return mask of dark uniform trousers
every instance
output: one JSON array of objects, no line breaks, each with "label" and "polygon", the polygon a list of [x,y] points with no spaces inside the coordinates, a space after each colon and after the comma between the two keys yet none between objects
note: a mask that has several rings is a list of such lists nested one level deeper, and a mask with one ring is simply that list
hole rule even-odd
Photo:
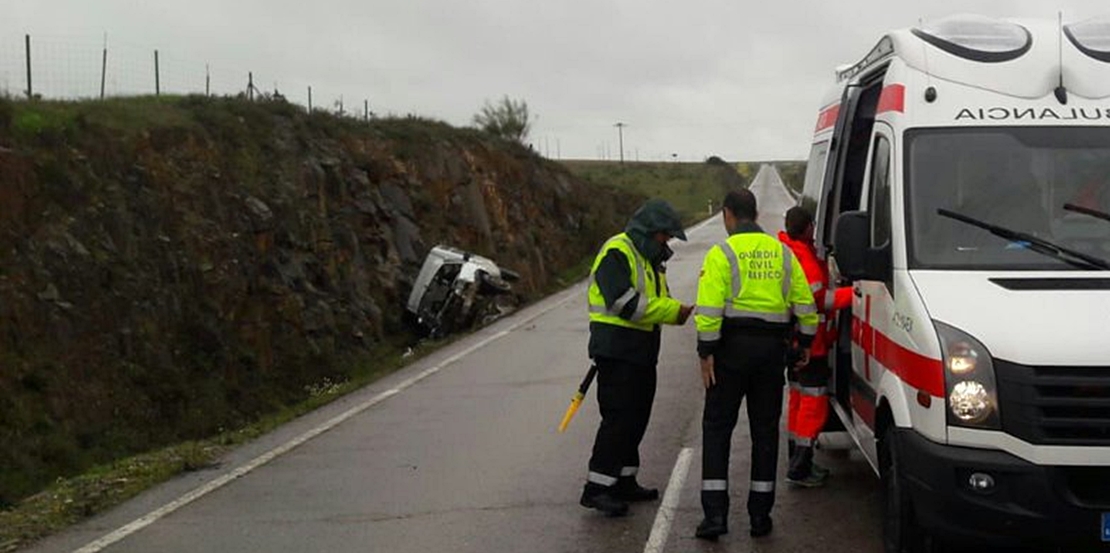
[{"label": "dark uniform trousers", "polygon": [[731,436],[738,419],[739,409],[746,396],[751,438],[751,474],[747,508],[750,515],[768,515],[773,507],[777,465],[779,428],[782,406],[784,380],[785,330],[754,328],[725,328],[714,359],[716,384],[707,390],[703,420],[702,502],[706,515],[727,515],[729,504],[728,479]]},{"label": "dark uniform trousers", "polygon": [[646,429],[650,416],[656,389],[657,374],[655,365],[641,365],[613,359],[598,357],[593,360],[598,369],[598,383],[597,394],[602,420],[598,430],[589,463],[589,482],[597,485],[608,486],[614,485],[620,476],[635,476],[640,464],[638,448]]}]

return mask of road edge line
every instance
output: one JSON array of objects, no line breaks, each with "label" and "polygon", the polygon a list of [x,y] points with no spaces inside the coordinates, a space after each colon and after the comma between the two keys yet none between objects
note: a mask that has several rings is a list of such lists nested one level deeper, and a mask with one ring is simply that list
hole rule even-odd
[{"label": "road edge line", "polygon": [[661,553],[666,543],[675,515],[683,486],[687,477],[694,450],[689,446],[680,451],[677,459],[647,542],[643,553]]}]

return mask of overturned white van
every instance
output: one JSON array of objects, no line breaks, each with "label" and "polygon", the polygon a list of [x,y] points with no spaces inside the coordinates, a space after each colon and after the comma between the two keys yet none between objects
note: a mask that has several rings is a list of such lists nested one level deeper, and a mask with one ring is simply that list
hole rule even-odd
[{"label": "overturned white van", "polygon": [[975,539],[1026,544],[1042,542],[1058,547],[1098,546],[1110,538],[1110,222],[1103,220],[1110,209],[1110,19],[1063,25],[1056,21],[1001,21],[975,16],[959,16],[885,35],[863,61],[837,71],[837,81],[820,109],[801,202],[816,213],[818,245],[834,272],[855,288],[852,312],[841,315],[831,399],[836,412],[882,480],[884,493],[884,541],[887,552],[927,549],[942,539]]}]

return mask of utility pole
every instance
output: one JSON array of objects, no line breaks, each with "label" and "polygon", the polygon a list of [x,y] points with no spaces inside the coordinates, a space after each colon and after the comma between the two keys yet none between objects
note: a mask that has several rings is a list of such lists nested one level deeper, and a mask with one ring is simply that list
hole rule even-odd
[{"label": "utility pole", "polygon": [[623,128],[628,125],[622,122],[618,122],[614,125],[618,130],[619,139],[620,157],[620,162],[622,166],[624,164],[623,145]]}]

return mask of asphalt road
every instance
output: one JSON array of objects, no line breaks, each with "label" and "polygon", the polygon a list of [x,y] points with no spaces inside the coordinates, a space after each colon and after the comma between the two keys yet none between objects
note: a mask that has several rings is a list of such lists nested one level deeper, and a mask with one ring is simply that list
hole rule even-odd
[{"label": "asphalt road", "polygon": [[[643,443],[641,482],[664,489],[674,482],[663,501],[636,505],[629,517],[611,520],[577,505],[599,416],[593,392],[566,433],[556,433],[556,426],[588,364],[584,284],[580,284],[478,332],[365,389],[298,420],[228,456],[219,467],[175,479],[118,508],[38,544],[32,551],[309,551],[610,552],[655,551],[878,552],[878,484],[867,465],[857,458],[821,458],[834,472],[826,489],[796,490],[780,481],[773,536],[757,540],[748,537],[744,505],[748,477],[748,430],[744,414],[733,438],[731,533],[714,544],[692,538],[700,516],[700,420],[704,396],[696,363],[694,326],[665,328],[654,414]],[[674,296],[693,303],[702,255],[725,235],[719,215],[689,233],[689,242],[677,244],[668,272]],[[760,201],[760,222],[769,233],[780,230],[783,211],[793,203],[773,168],[763,167],[751,187]]]}]

